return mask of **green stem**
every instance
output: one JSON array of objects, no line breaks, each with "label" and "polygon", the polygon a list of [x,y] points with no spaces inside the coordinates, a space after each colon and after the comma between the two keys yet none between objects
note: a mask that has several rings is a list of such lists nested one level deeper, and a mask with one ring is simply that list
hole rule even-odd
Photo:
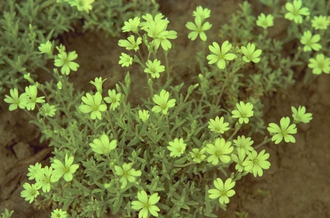
[{"label": "green stem", "polygon": [[253,148],[255,149],[255,150],[262,146],[263,145],[268,143],[271,142],[271,138],[266,139],[268,138],[265,139],[265,140]]},{"label": "green stem", "polygon": [[227,70],[226,71],[226,75],[225,76],[226,78],[224,82],[220,93],[217,100],[215,105],[218,106],[220,102],[222,96],[225,88],[227,84],[229,76]]},{"label": "green stem", "polygon": [[170,77],[170,73],[168,59],[168,51],[165,51],[164,49],[165,61],[165,65],[167,76],[167,81],[168,81]]},{"label": "green stem", "polygon": [[234,133],[229,137],[227,141],[230,141],[237,133],[240,129],[242,125],[239,125],[238,129],[237,127]]}]

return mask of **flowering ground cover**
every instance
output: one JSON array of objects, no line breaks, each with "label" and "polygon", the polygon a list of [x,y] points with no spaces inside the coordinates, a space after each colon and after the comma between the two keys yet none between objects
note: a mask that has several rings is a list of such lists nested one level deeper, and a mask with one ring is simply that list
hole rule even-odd
[{"label": "flowering ground cover", "polygon": [[[235,195],[231,195],[227,211],[219,211],[219,217],[238,217],[235,212],[240,213],[242,218],[246,212],[249,217],[267,217],[271,218],[286,217],[329,217],[330,196],[330,179],[329,175],[330,169],[330,117],[327,112],[330,107],[330,77],[324,74],[320,75],[312,85],[303,85],[302,78],[305,69],[296,68],[294,79],[298,82],[292,87],[263,97],[265,122],[279,123],[279,117],[292,115],[288,109],[292,106],[307,105],[309,112],[313,113],[313,122],[299,126],[302,130],[299,135],[295,135],[296,144],[287,144],[283,142],[277,145],[272,143],[265,145],[270,157],[271,167],[263,173],[263,177],[256,177],[250,175],[233,184],[229,181],[218,182],[212,192],[219,199],[224,202],[228,199],[220,196],[216,190],[223,188],[229,192],[231,187],[235,185]],[[17,111],[9,112],[7,103],[0,102],[0,212],[7,208],[16,210],[12,217],[48,217],[50,212],[49,205],[39,205],[41,211],[25,203],[24,199],[20,197],[22,186],[26,181],[27,167],[39,161],[45,165],[49,163],[50,150],[45,143],[39,144],[40,133],[35,126],[27,123],[30,117]],[[104,34],[99,32],[88,32],[83,34],[78,30],[74,33],[65,34],[60,38],[69,51],[76,50],[79,56],[75,61],[80,64],[79,73],[70,75],[70,81],[74,81],[75,89],[87,91],[86,85],[98,75],[108,79],[104,89],[113,88],[114,84],[123,80],[125,76],[120,69],[118,55],[123,49],[117,46],[119,38],[112,38],[104,39]],[[171,54],[169,58],[178,60],[171,71],[178,73],[174,76],[174,81],[184,81],[186,89],[189,85],[197,83],[190,77],[196,70],[196,66],[192,65],[194,58],[191,54],[195,52],[194,43],[187,39],[189,30],[182,30],[181,24],[190,20],[191,14],[185,12],[192,11],[199,5],[212,9],[212,15],[209,20],[217,30],[222,23],[226,22],[226,18],[237,9],[239,1],[185,1],[179,4],[174,4],[169,1],[160,2],[162,12],[171,22],[171,28],[181,33],[175,41],[177,52]],[[148,85],[143,79],[131,72],[132,87],[132,94],[129,101],[136,105],[142,104],[140,98],[146,95],[146,91],[140,88]],[[135,207],[140,208],[141,199],[147,199],[146,194],[141,192],[136,200]],[[176,141],[171,146],[173,156],[177,155],[180,141]],[[281,33],[286,24],[283,20],[283,26],[269,32],[274,35]],[[118,167],[117,174],[122,174],[122,171],[130,169],[129,166]],[[101,138],[94,141],[95,145],[104,140],[111,148],[111,142]],[[212,41],[216,41],[217,34],[208,34]],[[264,10],[259,5],[253,5],[259,13]],[[257,142],[261,142],[264,136],[260,134],[260,138],[252,138]],[[148,196],[153,202],[157,202],[157,196]],[[40,80],[47,80],[47,75],[40,74]],[[166,113],[159,102],[160,107],[154,109]],[[128,71],[133,72],[134,67],[129,67]],[[132,169],[132,178],[137,173]],[[109,102],[111,97],[116,94],[109,93]],[[48,68],[54,68],[50,62]],[[157,73],[149,71],[154,74],[156,78]]]}]

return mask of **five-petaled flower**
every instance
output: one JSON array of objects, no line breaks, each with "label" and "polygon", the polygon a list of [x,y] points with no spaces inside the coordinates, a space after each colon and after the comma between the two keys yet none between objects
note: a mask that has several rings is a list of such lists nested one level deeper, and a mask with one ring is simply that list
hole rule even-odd
[{"label": "five-petaled flower", "polygon": [[236,56],[236,55],[232,53],[226,53],[231,49],[232,45],[227,41],[223,42],[220,50],[219,44],[215,42],[213,42],[213,45],[209,45],[209,49],[212,53],[207,56],[207,60],[209,60],[208,64],[212,64],[217,63],[218,68],[220,69],[224,69],[226,66],[226,60],[232,60],[237,57]]},{"label": "five-petaled flower", "polygon": [[291,124],[290,126],[290,118],[288,117],[282,117],[280,121],[280,126],[274,123],[270,123],[267,129],[273,136],[272,135],[272,140],[273,142],[274,140],[275,144],[279,144],[283,139],[283,137],[286,143],[290,142],[295,143],[295,138],[291,135],[289,134],[295,134],[297,133],[296,124]]},{"label": "five-petaled flower", "polygon": [[134,201],[131,203],[134,210],[140,210],[139,214],[139,218],[147,218],[148,216],[149,211],[153,216],[158,217],[158,212],[161,210],[155,205],[160,199],[160,198],[157,193],[152,194],[149,199],[147,193],[143,190],[139,192],[138,193],[137,195],[138,201]]},{"label": "five-petaled flower", "polygon": [[23,187],[24,189],[21,193],[21,197],[25,198],[26,201],[29,201],[29,203],[32,203],[35,198],[39,195],[39,191],[38,190],[40,187],[35,184],[30,185],[29,183],[24,183]]},{"label": "five-petaled flower", "polygon": [[301,15],[307,16],[310,15],[309,9],[306,7],[301,8],[302,4],[302,0],[294,0],[293,3],[289,3],[289,2],[285,4],[285,7],[288,12],[285,14],[285,18],[293,21],[298,24],[302,23],[302,17]]},{"label": "five-petaled flower", "polygon": [[57,67],[61,67],[61,73],[64,75],[68,75],[70,74],[70,70],[75,71],[77,71],[79,64],[73,62],[78,56],[75,51],[71,51],[68,55],[64,50],[57,55],[55,59],[54,64]]},{"label": "five-petaled flower", "polygon": [[29,180],[32,180],[37,178],[40,173],[42,173],[42,166],[41,164],[37,162],[35,165],[30,165],[28,169],[29,173],[27,175]]},{"label": "five-petaled flower", "polygon": [[230,178],[229,178],[223,183],[222,179],[218,178],[215,180],[214,181],[214,185],[216,189],[212,189],[208,190],[209,196],[212,200],[213,199],[219,198],[219,202],[221,205],[228,204],[230,200],[229,201],[229,197],[232,197],[235,193],[235,191],[231,189],[235,186],[235,181],[231,181],[233,180]]},{"label": "five-petaled flower", "polygon": [[238,136],[236,140],[233,140],[234,143],[237,147],[237,153],[243,153],[244,155],[253,150],[254,150],[252,146],[252,144],[255,142],[249,137],[246,138],[243,134],[243,136]]},{"label": "five-petaled flower", "polygon": [[132,32],[137,34],[139,29],[140,19],[140,17],[134,17],[132,20],[132,18],[127,21],[124,22],[124,26],[122,27],[122,31],[125,32],[127,32],[132,31]]},{"label": "five-petaled flower", "polygon": [[206,23],[202,24],[202,19],[198,16],[196,16],[195,19],[195,23],[191,22],[187,22],[186,26],[189,30],[193,31],[188,34],[188,38],[192,40],[193,41],[199,36],[202,41],[206,41],[207,39],[207,35],[206,37],[205,31],[209,30],[212,26],[209,22],[204,22]]},{"label": "five-petaled flower", "polygon": [[293,113],[292,116],[294,120],[295,123],[301,123],[299,122],[308,123],[313,119],[312,114],[313,113],[306,113],[306,109],[305,106],[299,106],[297,110],[296,108],[292,106],[291,108]]},{"label": "five-petaled flower", "polygon": [[92,11],[92,6],[91,4],[95,1],[93,0],[77,0],[73,1],[70,1],[74,3],[72,4],[77,7],[78,11],[86,11],[88,14],[91,9]]},{"label": "five-petaled flower", "polygon": [[128,163],[124,163],[122,167],[116,165],[115,168],[115,174],[122,177],[120,179],[121,184],[122,182],[121,189],[124,189],[126,186],[128,181],[132,183],[136,181],[136,177],[138,177],[142,174],[140,170],[136,170],[132,168],[133,163],[126,164]]},{"label": "five-petaled flower", "polygon": [[163,114],[167,114],[169,108],[171,108],[175,106],[176,99],[170,99],[169,101],[169,92],[165,90],[161,90],[160,94],[159,95],[155,94],[153,97],[153,100],[157,105],[152,108],[152,111],[156,113],[162,112]]},{"label": "five-petaled flower", "polygon": [[140,37],[139,36],[135,42],[135,37],[136,36],[132,35],[128,37],[127,40],[122,40],[124,39],[119,40],[118,44],[120,47],[124,47],[128,50],[130,50],[134,49],[135,51],[136,52],[139,48],[139,44],[143,43],[142,42],[142,38]]},{"label": "five-petaled flower", "polygon": [[226,142],[223,138],[217,138],[216,140],[215,138],[214,144],[207,144],[206,152],[210,155],[207,160],[207,161],[212,163],[213,165],[217,165],[219,162],[220,159],[223,163],[229,163],[231,159],[230,158],[230,154],[232,153],[233,149],[233,148],[230,141]]},{"label": "five-petaled flower", "polygon": [[122,67],[127,67],[131,65],[132,65],[133,61],[133,58],[125,53],[121,53],[120,59],[118,63],[121,64]]},{"label": "five-petaled flower", "polygon": [[44,96],[40,97],[37,97],[38,91],[37,86],[35,85],[31,85],[27,87],[25,87],[25,93],[23,93],[21,94],[19,99],[22,99],[22,106],[25,106],[27,110],[34,110],[35,108],[36,103],[43,103],[45,102],[44,98],[45,98]]},{"label": "five-petaled flower", "polygon": [[45,117],[52,117],[54,116],[57,109],[56,108],[54,105],[49,105],[48,103],[44,103],[40,109],[40,115],[44,116]]},{"label": "five-petaled flower", "polygon": [[330,23],[330,17],[319,15],[321,16],[314,16],[311,22],[312,22],[312,27],[316,29],[317,30],[321,29],[322,30],[328,29],[327,28]]},{"label": "five-petaled flower", "polygon": [[154,61],[149,60],[146,62],[147,68],[144,69],[144,72],[147,73],[151,74],[151,77],[154,78],[158,78],[160,77],[160,73],[164,72],[165,68],[163,65],[162,66],[160,60],[155,59]]},{"label": "five-petaled flower", "polygon": [[327,74],[329,74],[330,70],[330,58],[325,57],[323,54],[317,54],[315,59],[310,57],[308,67],[312,69],[313,74],[319,75],[320,74],[323,72]]},{"label": "five-petaled flower", "polygon": [[106,97],[105,96],[104,101],[110,104],[110,109],[114,110],[120,105],[121,97],[122,94],[120,93],[116,93],[116,90],[112,89],[114,90],[108,90],[108,96],[110,97]]},{"label": "five-petaled flower", "polygon": [[17,88],[13,88],[15,89],[10,89],[10,96],[6,95],[4,101],[9,104],[9,111],[12,111],[17,109],[18,107],[22,109],[25,108],[25,104],[27,96],[21,95],[19,97],[19,94]]},{"label": "five-petaled flower", "polygon": [[51,214],[51,218],[67,218],[68,215],[66,211],[64,211],[61,209],[56,209],[54,210],[53,210]]},{"label": "five-petaled flower", "polygon": [[229,127],[229,123],[225,122],[224,121],[224,117],[219,118],[218,116],[214,119],[210,119],[208,123],[209,123],[208,128],[213,132],[219,133],[222,134],[226,131],[230,129]]},{"label": "five-petaled flower", "polygon": [[74,160],[74,157],[72,156],[68,157],[68,156],[66,153],[65,159],[65,163],[63,164],[60,160],[56,159],[54,159],[52,164],[51,165],[52,168],[54,169],[52,175],[53,173],[53,177],[54,181],[58,181],[62,176],[64,176],[64,180],[68,182],[72,180],[73,179],[73,175],[79,167],[79,165],[77,164],[73,164]]},{"label": "five-petaled flower", "polygon": [[94,142],[89,144],[94,152],[98,154],[102,154],[107,155],[113,150],[117,147],[117,140],[112,140],[110,143],[109,138],[106,134],[102,134],[101,137],[93,140],[93,141]]},{"label": "five-petaled flower", "polygon": [[258,17],[257,22],[256,20],[256,25],[261,27],[265,29],[274,25],[273,20],[274,19],[273,15],[269,14],[266,17],[264,13],[261,13]]},{"label": "five-petaled flower", "polygon": [[210,17],[210,13],[211,13],[210,9],[206,8],[204,8],[201,6],[197,6],[196,10],[194,11],[193,12],[193,16],[197,17],[201,17],[200,18],[202,21],[205,20],[205,19]]},{"label": "five-petaled flower", "polygon": [[246,159],[243,163],[244,169],[247,172],[252,172],[255,178],[257,175],[261,177],[263,174],[263,169],[269,169],[269,168],[271,165],[269,161],[267,161],[270,155],[263,150],[258,154],[257,153],[254,149],[252,152],[248,153],[248,157]]},{"label": "five-petaled flower", "polygon": [[206,157],[206,155],[204,155],[205,149],[205,148],[200,149],[196,148],[194,148],[190,153],[191,157],[192,157],[194,162],[197,163],[201,163]]},{"label": "five-petaled flower", "polygon": [[177,139],[179,138],[175,138],[174,141],[169,142],[169,145],[171,146],[167,146],[168,150],[170,150],[171,151],[170,156],[173,157],[177,157],[181,156],[184,152],[186,148],[186,143],[184,143],[183,138]]},{"label": "five-petaled flower", "polygon": [[241,46],[241,50],[244,55],[243,57],[243,61],[248,63],[249,62],[251,61],[255,63],[258,63],[260,60],[259,56],[260,56],[262,52],[261,49],[259,49],[255,50],[255,44],[251,43],[248,43],[247,47],[243,46]]},{"label": "five-petaled flower", "polygon": [[42,188],[42,191],[46,193],[50,191],[51,187],[51,183],[55,182],[56,181],[54,177],[53,179],[52,173],[53,171],[52,167],[45,166],[47,167],[42,168],[38,174],[37,175],[36,180],[36,184],[37,186]]},{"label": "five-petaled flower", "polygon": [[241,124],[245,123],[246,125],[249,121],[249,117],[252,117],[254,113],[253,110],[253,105],[250,103],[249,102],[245,104],[243,101],[239,101],[241,102],[236,104],[236,109],[232,111],[232,116],[233,118],[237,118],[239,119],[239,123]]},{"label": "five-petaled flower", "polygon": [[86,93],[86,97],[84,96],[82,96],[82,102],[83,100],[84,104],[82,104],[78,107],[81,112],[86,113],[90,113],[91,111],[91,119],[96,119],[97,117],[100,121],[102,117],[102,116],[101,112],[105,111],[107,107],[105,104],[102,104],[102,97],[100,93],[98,92],[94,94],[96,95],[92,95],[88,93]]},{"label": "five-petaled flower", "polygon": [[313,49],[315,51],[319,51],[322,47],[318,42],[320,41],[321,37],[319,34],[312,35],[312,34],[308,29],[307,32],[306,30],[301,38],[300,42],[304,45],[303,50],[304,51],[311,51]]}]

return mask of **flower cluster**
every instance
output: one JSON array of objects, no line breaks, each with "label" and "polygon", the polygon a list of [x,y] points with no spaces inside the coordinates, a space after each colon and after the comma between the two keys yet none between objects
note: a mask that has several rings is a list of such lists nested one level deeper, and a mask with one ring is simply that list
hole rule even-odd
[{"label": "flower cluster", "polygon": [[209,22],[204,22],[206,18],[210,17],[210,10],[206,8],[204,9],[200,6],[199,6],[195,9],[197,10],[193,12],[193,16],[195,16],[195,20],[193,21],[196,23],[191,22],[187,22],[186,25],[187,28],[193,32],[191,32],[189,33],[188,38],[192,40],[193,41],[199,36],[202,41],[206,41],[207,39],[207,35],[206,37],[205,31],[209,30],[212,26]]},{"label": "flower cluster", "polygon": [[74,158],[73,156],[68,157],[66,154],[64,165],[59,159],[54,159],[50,167],[46,166],[47,167],[42,168],[40,163],[36,163],[35,165],[30,165],[29,169],[28,177],[29,181],[34,179],[37,183],[30,185],[28,182],[23,185],[24,190],[21,192],[21,196],[31,204],[35,198],[40,194],[39,192],[40,188],[44,193],[50,192],[51,188],[51,184],[56,182],[63,176],[65,181],[69,182],[73,179],[73,175],[80,166],[77,164],[73,164]]},{"label": "flower cluster", "polygon": [[[11,89],[10,92],[10,96],[6,95],[4,100],[5,102],[10,104],[9,109],[11,111],[16,110],[18,107],[22,109],[33,110],[34,110],[37,103],[43,103],[45,102],[44,98],[46,98],[44,96],[40,97],[37,97],[38,93],[38,90],[36,85],[31,85],[27,87],[25,87],[25,92],[20,95],[19,94],[17,89]],[[54,111],[54,108],[51,109]]]}]

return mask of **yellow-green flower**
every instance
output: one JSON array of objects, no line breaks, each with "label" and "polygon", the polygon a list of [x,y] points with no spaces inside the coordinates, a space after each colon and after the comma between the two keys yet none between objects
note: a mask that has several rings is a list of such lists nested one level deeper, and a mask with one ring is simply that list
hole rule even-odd
[{"label": "yellow-green flower", "polygon": [[157,193],[152,194],[149,199],[147,194],[144,190],[139,192],[138,193],[137,195],[138,201],[134,201],[130,204],[132,204],[132,209],[136,210],[140,210],[139,214],[139,218],[147,218],[150,211],[150,214],[156,217],[158,217],[158,212],[161,210],[154,204],[157,204],[159,202],[160,198]]},{"label": "yellow-green flower", "polygon": [[77,164],[73,164],[74,160],[74,157],[72,156],[68,157],[68,156],[66,153],[65,159],[65,163],[63,164],[60,160],[56,159],[54,159],[52,164],[51,165],[52,168],[54,169],[53,172],[52,171],[54,181],[58,181],[62,176],[64,176],[64,180],[68,182],[72,180],[73,179],[73,175],[79,167],[79,165]]},{"label": "yellow-green flower", "polygon": [[49,41],[46,42],[41,44],[40,45],[38,48],[41,54],[42,53],[46,53],[44,54],[52,55],[52,46],[53,46],[51,42]]},{"label": "yellow-green flower", "polygon": [[319,75],[320,74],[323,72],[327,74],[329,74],[330,70],[330,58],[325,57],[323,54],[317,54],[315,59],[310,57],[308,67],[312,69],[313,74]]},{"label": "yellow-green flower", "polygon": [[206,148],[202,148],[201,150],[197,148],[194,148],[190,153],[191,157],[192,157],[194,162],[197,163],[201,163],[206,157],[206,155],[204,155],[205,149]]},{"label": "yellow-green flower", "polygon": [[116,93],[116,90],[112,89],[114,90],[108,90],[108,97],[106,97],[104,98],[105,102],[109,103],[110,105],[110,109],[114,110],[120,105],[121,97],[122,94],[120,93]]},{"label": "yellow-green flower", "polygon": [[207,39],[207,35],[206,37],[205,31],[209,30],[212,26],[209,22],[204,22],[206,23],[202,24],[202,19],[198,16],[196,16],[194,22],[195,20],[195,23],[191,22],[187,22],[186,27],[187,28],[193,32],[191,32],[188,34],[188,38],[192,40],[193,41],[199,36],[202,41],[206,41]]},{"label": "yellow-green flower", "polygon": [[95,1],[93,0],[75,0],[73,5],[77,7],[78,11],[86,11],[88,14],[91,9],[92,11],[92,6],[91,4]]},{"label": "yellow-green flower", "polygon": [[152,61],[149,60],[146,62],[147,68],[145,68],[144,72],[147,73],[151,74],[151,77],[154,78],[158,78],[160,77],[160,73],[164,72],[165,70],[165,66],[161,65],[161,62],[159,60],[155,59],[156,60]]},{"label": "yellow-green flower", "polygon": [[142,174],[140,170],[136,170],[132,168],[132,165],[134,164],[130,163],[131,164],[124,163],[122,167],[118,166],[115,166],[115,174],[122,177],[120,179],[121,184],[122,182],[121,189],[124,189],[126,186],[128,181],[132,183],[136,181],[136,177],[138,177]]},{"label": "yellow-green flower", "polygon": [[37,97],[38,91],[37,86],[35,85],[30,85],[32,86],[25,87],[25,93],[24,93],[20,96],[20,100],[22,97],[22,105],[24,105],[25,106],[27,110],[34,110],[37,103],[43,103],[45,102],[44,98],[45,98],[44,96],[40,97]]},{"label": "yellow-green flower", "polygon": [[272,141],[276,142],[274,143],[276,144],[278,144],[284,139],[286,143],[290,142],[295,143],[295,138],[291,135],[289,134],[295,134],[297,133],[296,124],[291,124],[290,126],[290,118],[288,117],[282,117],[280,121],[280,126],[274,123],[270,123],[267,129],[273,136],[272,137]]},{"label": "yellow-green flower", "polygon": [[99,93],[102,94],[102,88],[103,82],[108,78],[102,79],[102,77],[96,77],[94,81],[92,81],[91,79],[90,84],[94,85]]},{"label": "yellow-green flower", "polygon": [[198,17],[203,21],[204,19],[205,21],[205,19],[210,17],[210,13],[211,13],[210,9],[206,8],[204,8],[201,6],[197,6],[196,10],[194,11],[193,12],[193,16]]},{"label": "yellow-green flower", "polygon": [[40,115],[41,115],[45,117],[52,117],[54,116],[57,109],[56,108],[54,105],[50,105],[47,103],[45,103],[45,105],[44,103],[40,109]]},{"label": "yellow-green flower", "polygon": [[14,89],[10,89],[10,96],[6,95],[4,101],[9,104],[9,111],[11,111],[16,110],[19,106],[19,108],[24,109],[26,104],[26,100],[24,100],[28,97],[23,95],[19,96],[18,90],[15,87]]},{"label": "yellow-green flower", "polygon": [[68,75],[70,74],[70,70],[75,71],[77,71],[79,64],[73,62],[78,56],[75,51],[69,52],[69,54],[68,54],[64,51],[58,54],[55,59],[54,64],[57,67],[61,67],[61,73],[64,75]]},{"label": "yellow-green flower", "polygon": [[64,211],[61,209],[56,209],[54,210],[53,210],[51,214],[51,218],[67,218],[68,215],[66,211]]},{"label": "yellow-green flower", "polygon": [[226,131],[230,129],[229,127],[229,123],[225,122],[224,121],[224,117],[219,118],[218,116],[214,119],[210,119],[208,123],[209,123],[208,128],[213,132],[219,133],[222,134]]},{"label": "yellow-green flower", "polygon": [[136,36],[132,35],[128,37],[127,40],[119,40],[118,44],[120,47],[124,47],[128,50],[130,50],[134,49],[135,51],[136,52],[139,48],[139,46],[142,42],[142,38],[140,37],[139,36],[135,42],[135,37]]},{"label": "yellow-green flower", "polygon": [[311,15],[310,14],[309,9],[306,7],[301,8],[302,4],[302,0],[294,0],[293,3],[289,3],[289,2],[285,4],[285,7],[288,12],[285,14],[285,18],[293,21],[298,24],[302,23],[302,15],[307,16]]},{"label": "yellow-green flower", "polygon": [[102,113],[101,112],[105,111],[107,107],[105,104],[102,104],[102,97],[100,93],[98,92],[94,94],[96,95],[92,95],[88,93],[86,93],[86,97],[84,96],[83,95],[82,100],[84,104],[82,104],[78,107],[81,112],[86,113],[90,113],[91,111],[91,119],[96,119],[97,117],[100,121],[102,117]]},{"label": "yellow-green flower", "polygon": [[177,139],[179,138],[175,138],[174,141],[169,142],[169,145],[171,146],[167,146],[168,150],[170,150],[171,151],[170,156],[173,157],[180,157],[184,152],[186,148],[187,143],[184,143],[183,138]]},{"label": "yellow-green flower", "polygon": [[130,56],[124,53],[121,53],[120,59],[118,63],[121,64],[122,67],[127,67],[131,65],[132,65],[133,61],[133,58]]},{"label": "yellow-green flower", "polygon": [[219,202],[221,205],[228,204],[230,200],[229,201],[229,197],[232,197],[235,193],[235,191],[231,189],[235,186],[235,182],[234,180],[233,182],[231,178],[229,178],[223,183],[222,179],[218,178],[215,180],[214,181],[214,185],[216,189],[212,189],[208,190],[209,196],[209,198],[214,199],[219,198]]},{"label": "yellow-green flower", "polygon": [[35,184],[30,185],[29,183],[24,183],[23,187],[24,189],[21,193],[21,197],[25,198],[26,201],[29,201],[29,203],[32,203],[35,198],[39,195],[39,191],[38,191],[40,187]]},{"label": "yellow-green flower", "polygon": [[312,35],[312,34],[308,29],[307,32],[306,30],[301,38],[300,42],[304,45],[303,50],[304,51],[311,51],[313,49],[314,51],[318,51],[322,48],[321,44],[317,43],[320,41],[321,37],[319,34]]},{"label": "yellow-green flower", "polygon": [[250,137],[247,137],[247,138],[244,136],[238,136],[236,140],[233,140],[234,143],[237,147],[237,152],[240,153],[246,154],[252,151],[253,150],[254,150],[252,146],[254,142]]},{"label": "yellow-green flower", "polygon": [[149,111],[145,110],[140,110],[138,111],[139,117],[143,122],[145,122],[149,119],[150,113],[149,115]]},{"label": "yellow-green flower", "polygon": [[212,163],[213,165],[217,165],[219,162],[219,160],[224,163],[229,163],[231,159],[230,156],[233,150],[233,148],[231,145],[231,141],[227,142],[222,138],[217,138],[216,140],[215,138],[214,144],[207,144],[206,152],[210,155],[207,160],[207,161]]},{"label": "yellow-green flower", "polygon": [[122,29],[123,32],[127,32],[132,31],[132,32],[137,34],[139,29],[140,19],[140,17],[136,17],[132,19],[128,19],[130,20],[124,22],[124,25]]},{"label": "yellow-green flower", "polygon": [[152,108],[152,111],[156,113],[162,112],[163,114],[167,114],[168,110],[169,109],[175,106],[176,99],[170,99],[169,101],[169,92],[165,90],[161,90],[160,94],[159,95],[155,94],[153,97],[153,100],[157,105]]},{"label": "yellow-green flower", "polygon": [[257,153],[254,149],[252,152],[248,154],[248,156],[244,162],[243,164],[245,172],[249,172],[253,173],[254,177],[258,176],[257,175],[261,177],[263,174],[263,169],[269,169],[271,165],[269,161],[267,161],[270,155],[263,150],[258,154]]},{"label": "yellow-green flower", "polygon": [[316,29],[317,30],[322,29],[320,30],[324,30],[327,29],[329,24],[330,24],[330,17],[319,15],[321,16],[314,16],[311,22],[312,23],[312,27]]},{"label": "yellow-green flower", "polygon": [[117,146],[117,140],[112,140],[110,143],[109,138],[106,134],[101,134],[103,135],[99,138],[93,140],[93,141],[94,142],[89,144],[94,152],[98,154],[100,154],[109,155],[111,151],[115,149]]},{"label": "yellow-green flower", "polygon": [[27,175],[29,180],[37,179],[35,178],[43,171],[41,170],[42,168],[41,164],[37,162],[35,165],[30,165],[28,169],[29,173]]},{"label": "yellow-green flower", "polygon": [[241,50],[244,55],[243,57],[243,61],[248,63],[249,62],[251,61],[255,63],[258,63],[260,60],[259,56],[261,55],[262,51],[259,49],[255,50],[255,44],[251,43],[248,43],[247,47],[243,46],[241,46]]},{"label": "yellow-green flower", "polygon": [[238,152],[237,155],[233,153],[231,155],[231,159],[236,163],[235,168],[238,172],[243,172],[244,168],[243,164],[246,156],[247,155],[244,151],[244,153],[242,152]]},{"label": "yellow-green flower", "polygon": [[231,49],[232,45],[227,41],[226,41],[224,42],[223,42],[220,50],[219,44],[215,42],[214,41],[212,45],[209,45],[209,49],[212,53],[207,56],[208,64],[212,64],[217,63],[218,68],[220,69],[224,69],[226,66],[226,61],[232,60],[237,57],[236,56],[236,55],[232,53],[226,53]]},{"label": "yellow-green flower", "polygon": [[50,167],[46,166],[46,167],[41,169],[41,171],[37,174],[36,181],[36,185],[37,185],[42,188],[42,191],[46,193],[50,191],[51,187],[51,183],[55,182],[56,181],[55,178],[54,179],[52,175],[53,169]]},{"label": "yellow-green flower", "polygon": [[258,17],[257,22],[256,20],[256,25],[261,27],[265,29],[274,25],[273,19],[274,19],[273,15],[269,14],[266,17],[264,13],[261,13]]},{"label": "yellow-green flower", "polygon": [[252,117],[254,113],[253,110],[253,105],[250,103],[249,102],[245,104],[243,101],[239,101],[241,102],[236,104],[236,109],[232,111],[232,116],[233,118],[237,118],[239,119],[239,123],[241,124],[245,123],[246,125],[249,121],[249,117]]},{"label": "yellow-green flower", "polygon": [[296,108],[292,106],[291,108],[293,113],[292,116],[294,120],[295,123],[301,123],[299,122],[308,123],[313,119],[312,114],[313,113],[306,113],[306,108],[303,106],[299,106],[297,110]]}]

